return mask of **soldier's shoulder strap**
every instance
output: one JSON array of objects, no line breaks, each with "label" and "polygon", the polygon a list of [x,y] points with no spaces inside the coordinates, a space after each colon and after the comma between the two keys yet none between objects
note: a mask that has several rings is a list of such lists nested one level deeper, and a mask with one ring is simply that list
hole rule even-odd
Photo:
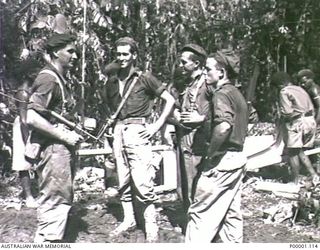
[{"label": "soldier's shoulder strap", "polygon": [[64,84],[62,80],[58,75],[58,74],[52,70],[48,69],[44,69],[40,71],[39,74],[48,74],[54,77],[55,77],[56,81],[58,84],[61,90],[62,98],[62,103],[63,103],[62,107],[62,111],[66,110],[65,109],[66,98],[65,85],[64,87],[65,83]]}]

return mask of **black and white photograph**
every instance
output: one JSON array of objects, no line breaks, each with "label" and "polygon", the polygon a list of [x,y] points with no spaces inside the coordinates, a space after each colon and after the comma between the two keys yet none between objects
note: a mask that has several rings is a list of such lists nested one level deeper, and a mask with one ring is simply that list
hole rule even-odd
[{"label": "black and white photograph", "polygon": [[[99,243],[96,248],[101,249],[109,246],[131,248],[138,242],[140,247],[167,247],[163,243],[184,243],[172,246],[191,248],[198,247],[250,247],[320,248],[320,2],[316,0],[17,0],[0,0],[0,248],[94,248],[90,243]],[[273,246],[265,243],[278,243]]]}]

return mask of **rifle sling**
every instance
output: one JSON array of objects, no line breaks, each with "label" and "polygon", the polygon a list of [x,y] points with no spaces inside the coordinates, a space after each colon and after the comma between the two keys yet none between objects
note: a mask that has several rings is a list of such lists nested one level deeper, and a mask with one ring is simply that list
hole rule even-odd
[{"label": "rifle sling", "polygon": [[128,89],[124,95],[117,109],[113,115],[112,114],[111,119],[116,120],[118,116],[122,109],[130,94],[142,73],[143,72],[138,72],[138,75],[136,76],[135,77],[130,85]]}]

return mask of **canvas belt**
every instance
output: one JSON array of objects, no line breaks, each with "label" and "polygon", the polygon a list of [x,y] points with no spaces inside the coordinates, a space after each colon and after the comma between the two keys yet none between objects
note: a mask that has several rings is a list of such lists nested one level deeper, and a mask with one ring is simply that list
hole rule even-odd
[{"label": "canvas belt", "polygon": [[142,117],[141,118],[135,117],[137,118],[128,118],[123,120],[119,120],[118,119],[117,124],[129,125],[127,124],[139,124],[143,125],[147,123],[146,118]]}]

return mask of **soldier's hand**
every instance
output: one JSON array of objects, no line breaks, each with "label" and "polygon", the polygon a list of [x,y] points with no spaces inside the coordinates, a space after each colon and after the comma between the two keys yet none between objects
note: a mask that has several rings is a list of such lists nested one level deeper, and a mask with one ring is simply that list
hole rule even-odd
[{"label": "soldier's hand", "polygon": [[145,130],[144,130],[140,132],[139,133],[140,136],[144,139],[150,139],[159,129],[157,125],[155,124],[150,124],[146,125],[146,126]]},{"label": "soldier's hand", "polygon": [[83,140],[83,137],[74,131],[70,131],[66,134],[65,141],[66,143],[72,146],[75,146]]},{"label": "soldier's hand", "polygon": [[80,142],[82,139],[83,141],[83,137],[76,132],[70,130],[64,126],[59,124],[56,128],[58,132],[60,135],[61,140],[68,144],[69,145],[74,146]]},{"label": "soldier's hand", "polygon": [[195,111],[189,112],[190,111],[184,112],[182,112],[181,115],[181,119],[182,123],[200,123],[204,121],[205,120],[205,116],[204,115],[200,115],[195,109]]}]

